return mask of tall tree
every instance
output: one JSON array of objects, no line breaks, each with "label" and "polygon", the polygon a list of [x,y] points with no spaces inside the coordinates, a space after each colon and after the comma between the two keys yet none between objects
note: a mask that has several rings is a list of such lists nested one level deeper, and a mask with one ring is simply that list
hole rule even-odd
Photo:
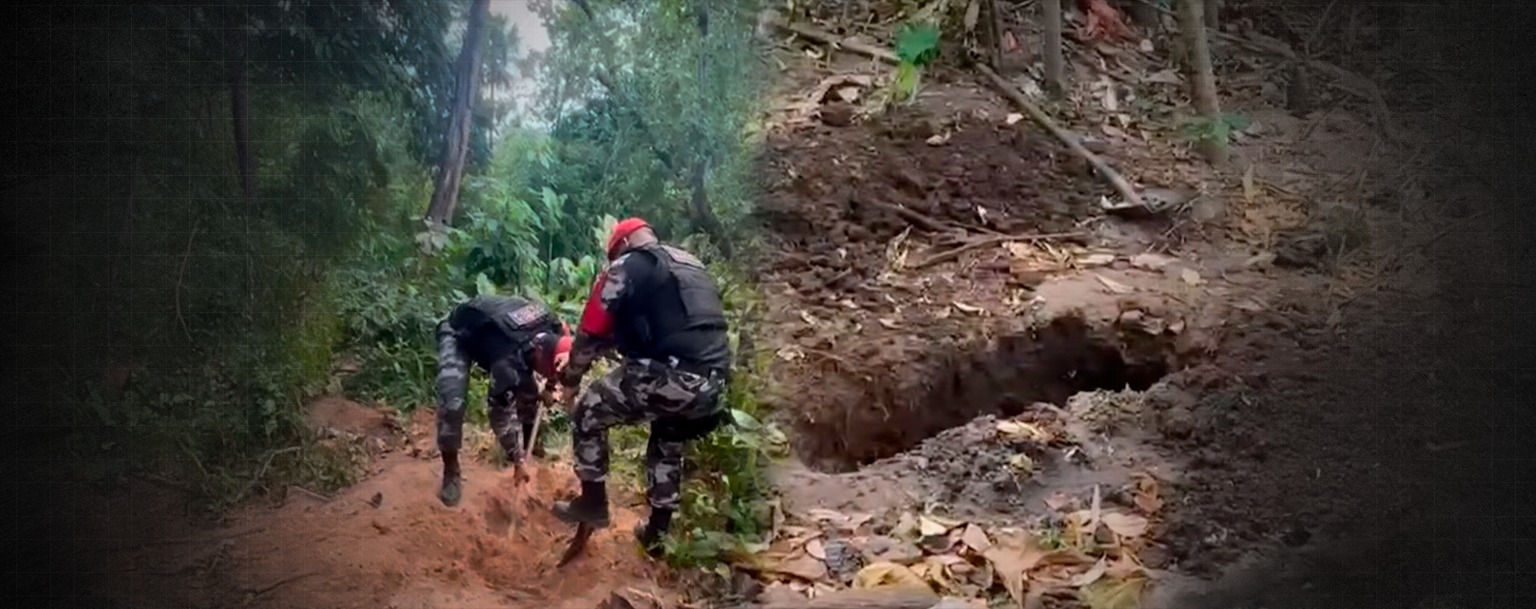
[{"label": "tall tree", "polygon": [[247,68],[246,45],[247,40],[246,29],[248,21],[245,10],[241,5],[230,4],[225,7],[222,25],[226,75],[230,95],[232,125],[242,194],[248,199],[255,197],[255,165],[250,144],[250,122],[249,85]]},{"label": "tall tree", "polygon": [[1199,144],[1204,155],[1213,165],[1225,165],[1228,153],[1226,129],[1220,128],[1222,119],[1214,74],[1212,58],[1202,11],[1204,0],[1178,0],[1180,28],[1184,37],[1187,50],[1186,68],[1192,89],[1191,94],[1200,117],[1206,128],[1200,130]]},{"label": "tall tree", "polygon": [[434,185],[434,191],[426,216],[433,225],[442,226],[449,224],[457,207],[465,164],[468,157],[474,104],[479,92],[481,49],[485,37],[485,27],[489,12],[489,0],[472,0],[464,42],[456,66],[456,80],[448,132]]},{"label": "tall tree", "polygon": [[1053,96],[1060,96],[1065,90],[1065,73],[1063,51],[1063,11],[1060,0],[1042,0],[1044,23],[1042,40],[1045,69],[1046,90]]}]

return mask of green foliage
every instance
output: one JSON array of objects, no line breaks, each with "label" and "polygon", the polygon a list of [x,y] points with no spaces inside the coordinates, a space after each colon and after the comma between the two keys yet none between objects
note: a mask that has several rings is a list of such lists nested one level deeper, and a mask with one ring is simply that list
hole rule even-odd
[{"label": "green foliage", "polygon": [[892,87],[897,101],[910,100],[915,97],[920,83],[922,69],[938,57],[940,32],[940,28],[932,23],[905,23],[895,36],[895,51],[899,61]]},{"label": "green foliage", "polygon": [[1243,115],[1233,114],[1224,114],[1216,120],[1210,120],[1200,117],[1189,119],[1180,129],[1180,134],[1193,141],[1215,141],[1225,145],[1230,143],[1232,133],[1246,128],[1250,123],[1249,119]]}]

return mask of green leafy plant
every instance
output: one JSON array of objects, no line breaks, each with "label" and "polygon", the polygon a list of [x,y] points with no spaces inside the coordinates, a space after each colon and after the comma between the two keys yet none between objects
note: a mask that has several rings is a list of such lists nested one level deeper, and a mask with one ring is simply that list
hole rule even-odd
[{"label": "green leafy plant", "polygon": [[931,23],[909,23],[903,25],[895,36],[895,51],[899,61],[892,86],[897,100],[910,100],[914,98],[919,87],[922,69],[929,65],[937,58],[939,51],[940,29]]},{"label": "green leafy plant", "polygon": [[1181,135],[1188,139],[1196,141],[1215,141],[1225,145],[1230,143],[1233,132],[1247,128],[1250,122],[1247,117],[1237,114],[1224,114],[1214,121],[1203,118],[1191,118],[1180,129]]}]

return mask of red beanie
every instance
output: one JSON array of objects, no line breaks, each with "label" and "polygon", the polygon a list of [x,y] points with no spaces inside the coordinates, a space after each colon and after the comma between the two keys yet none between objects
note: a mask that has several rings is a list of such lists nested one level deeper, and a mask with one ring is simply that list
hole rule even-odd
[{"label": "red beanie", "polygon": [[643,219],[637,218],[628,218],[617,223],[611,231],[607,246],[607,255],[609,260],[613,260],[619,253],[615,250],[621,242],[635,232],[643,228],[649,228],[649,225]]}]

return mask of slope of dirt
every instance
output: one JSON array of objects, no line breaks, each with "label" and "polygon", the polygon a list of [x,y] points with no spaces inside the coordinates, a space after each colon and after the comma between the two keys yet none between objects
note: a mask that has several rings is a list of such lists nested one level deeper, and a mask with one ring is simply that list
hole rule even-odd
[{"label": "slope of dirt", "polygon": [[[777,250],[762,266],[776,406],[795,430],[799,462],[782,464],[777,476],[788,508],[889,514],[939,502],[967,517],[1036,522],[1050,494],[1118,484],[1139,467],[1167,467],[1172,497],[1159,515],[1148,565],[1163,570],[1156,607],[1184,607],[1201,600],[1190,591],[1252,588],[1252,573],[1270,571],[1269,606],[1349,599],[1346,584],[1380,587],[1384,606],[1412,606],[1430,589],[1371,569],[1369,537],[1409,541],[1486,502],[1487,489],[1469,485],[1457,498],[1417,512],[1435,484],[1469,484],[1479,477],[1445,464],[1475,462],[1476,419],[1436,406],[1448,397],[1435,365],[1472,347],[1448,329],[1426,326],[1436,282],[1432,253],[1421,251],[1452,219],[1435,198],[1465,198],[1465,192],[1437,190],[1412,174],[1417,154],[1384,138],[1377,110],[1354,95],[1324,93],[1325,107],[1293,112],[1275,103],[1277,60],[1222,43],[1224,107],[1254,120],[1236,136],[1234,172],[1211,171],[1182,144],[1172,119],[1187,110],[1175,64],[1155,53],[1073,45],[1073,99],[1050,108],[1068,129],[1093,131],[1107,160],[1141,185],[1200,193],[1167,218],[1139,221],[1105,215],[1095,204],[1108,190],[1031,124],[1006,121],[1009,111],[964,75],[933,75],[916,103],[867,116],[827,91],[882,79],[867,63],[836,61],[791,69],[802,92],[768,144],[773,179],[761,214]],[[1013,448],[982,441],[995,416],[1038,413],[1038,402],[1071,403],[1075,391],[1131,389],[1121,407],[1089,427],[1102,458],[1090,466],[1042,454],[1040,475],[1023,485],[1007,471]],[[978,248],[939,265],[921,264],[937,254],[997,233],[1081,231],[1080,237]],[[1217,586],[1183,584],[1185,576],[1212,578],[1247,560]],[[1475,566],[1489,559],[1464,546],[1446,554]],[[1462,277],[1482,273],[1468,253]],[[1411,569],[1406,554],[1392,568]],[[1030,76],[1013,77],[1028,92]]]},{"label": "slope of dirt", "polygon": [[[657,589],[658,566],[638,552],[629,529],[639,520],[632,497],[616,496],[613,527],[592,536],[585,555],[560,570],[555,566],[573,531],[550,513],[550,502],[576,494],[569,463],[536,462],[529,485],[515,489],[507,473],[475,460],[465,464],[465,496],[459,507],[447,508],[436,499],[441,463],[392,450],[378,456],[367,479],[328,498],[298,490],[275,503],[257,502],[236,511],[217,527],[203,530],[178,525],[175,530],[141,530],[146,523],[167,523],[164,510],[182,504],[178,494],[142,488],[120,495],[127,516],[82,520],[103,528],[93,538],[124,540],[106,559],[129,568],[102,573],[114,600],[140,607],[306,607],[430,609],[440,607],[557,608],[596,608],[615,591]],[[317,401],[312,420],[367,429],[386,419],[383,414],[334,397]],[[430,417],[418,417],[409,437],[399,443],[430,443]]]}]

